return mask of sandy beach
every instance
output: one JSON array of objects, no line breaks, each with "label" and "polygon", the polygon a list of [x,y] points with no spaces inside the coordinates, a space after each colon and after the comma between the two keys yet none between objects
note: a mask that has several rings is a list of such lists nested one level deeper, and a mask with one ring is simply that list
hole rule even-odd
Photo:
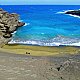
[{"label": "sandy beach", "polygon": [[13,44],[10,44],[6,45],[1,48],[0,47],[0,51],[8,52],[9,53],[22,54],[32,56],[59,56],[62,55],[60,56],[65,55],[72,54],[76,54],[80,53],[80,47],[73,47],[65,46],[53,47],[41,46],[37,46],[23,45]]},{"label": "sandy beach", "polygon": [[4,47],[0,49],[0,80],[80,80],[80,53],[79,55],[80,51],[80,48],[78,47],[48,47],[32,46],[16,45],[5,45]]}]

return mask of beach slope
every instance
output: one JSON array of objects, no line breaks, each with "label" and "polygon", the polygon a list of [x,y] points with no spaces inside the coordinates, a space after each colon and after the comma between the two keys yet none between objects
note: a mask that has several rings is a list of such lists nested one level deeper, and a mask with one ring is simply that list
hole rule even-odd
[{"label": "beach slope", "polygon": [[21,54],[33,56],[48,56],[61,55],[75,54],[79,54],[80,52],[80,48],[78,47],[73,47],[65,46],[53,47],[49,47],[43,46],[45,47],[41,46],[35,46],[25,45],[27,46],[23,45],[11,44],[3,46],[3,48],[0,48],[0,51],[2,51],[10,53]]}]

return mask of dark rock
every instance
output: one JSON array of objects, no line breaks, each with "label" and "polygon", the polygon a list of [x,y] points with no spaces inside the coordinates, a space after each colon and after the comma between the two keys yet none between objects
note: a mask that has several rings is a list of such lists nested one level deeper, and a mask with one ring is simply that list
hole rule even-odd
[{"label": "dark rock", "polygon": [[24,26],[26,24],[22,22],[18,22],[18,27]]},{"label": "dark rock", "polygon": [[68,11],[64,14],[70,14],[80,16],[80,10],[75,10],[71,11]]},{"label": "dark rock", "polygon": [[26,54],[30,54],[31,53],[26,52]]},{"label": "dark rock", "polygon": [[62,66],[61,64],[58,68],[57,66],[57,69],[59,72]]},{"label": "dark rock", "polygon": [[8,38],[12,37],[12,34],[7,34],[3,35],[4,38]]}]

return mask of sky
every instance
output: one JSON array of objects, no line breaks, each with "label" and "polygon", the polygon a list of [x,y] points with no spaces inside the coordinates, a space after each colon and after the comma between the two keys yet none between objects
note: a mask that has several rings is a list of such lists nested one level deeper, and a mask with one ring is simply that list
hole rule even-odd
[{"label": "sky", "polygon": [[46,4],[51,5],[80,5],[80,0],[0,0],[0,5],[45,5],[43,4],[48,5]]}]

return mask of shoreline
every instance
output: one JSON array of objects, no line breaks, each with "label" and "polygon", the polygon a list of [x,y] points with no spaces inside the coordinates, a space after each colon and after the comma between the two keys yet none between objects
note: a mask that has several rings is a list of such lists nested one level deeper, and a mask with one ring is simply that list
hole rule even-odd
[{"label": "shoreline", "polygon": [[10,53],[16,54],[20,54],[30,56],[58,56],[71,55],[75,55],[80,53],[80,48],[79,47],[69,46],[36,46],[26,45],[12,44],[7,44],[9,45],[4,45],[1,49],[0,47],[0,51]]}]

